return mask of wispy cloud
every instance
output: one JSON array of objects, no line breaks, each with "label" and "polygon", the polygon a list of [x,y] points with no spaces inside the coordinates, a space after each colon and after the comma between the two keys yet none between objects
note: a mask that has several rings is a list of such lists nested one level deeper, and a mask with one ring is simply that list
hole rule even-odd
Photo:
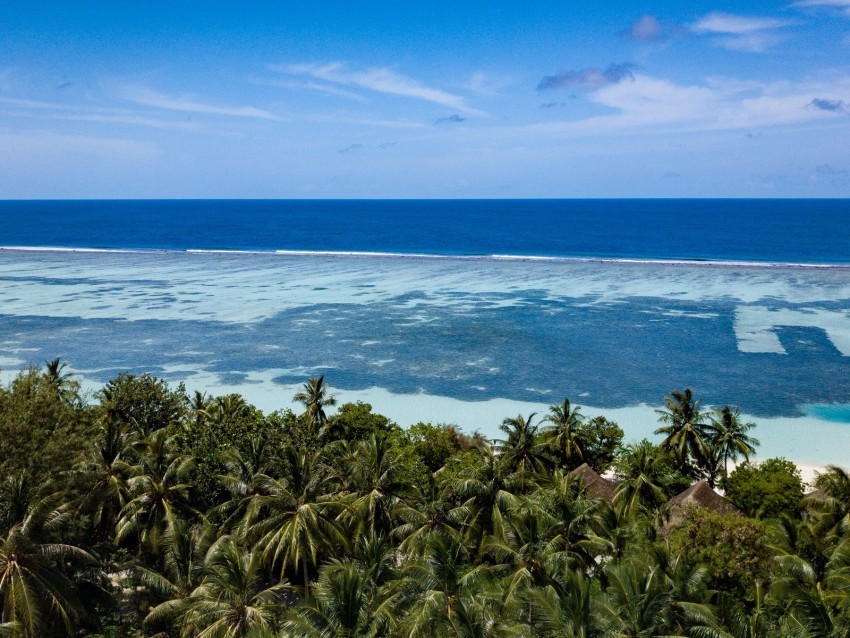
[{"label": "wispy cloud", "polygon": [[799,7],[819,7],[841,9],[850,17],[850,0],[799,0],[801,1],[794,2],[792,6]]},{"label": "wispy cloud", "polygon": [[468,105],[464,98],[442,90],[426,86],[416,80],[388,68],[372,68],[364,70],[351,70],[343,62],[333,62],[326,64],[309,64],[275,65],[269,66],[270,70],[291,75],[305,75],[335,85],[352,86],[380,93],[426,101],[469,114],[479,113]]},{"label": "wispy cloud", "polygon": [[627,33],[631,39],[641,42],[650,42],[658,40],[663,37],[662,26],[656,17],[648,14],[642,16],[631,24]]},{"label": "wispy cloud", "polygon": [[302,81],[260,78],[255,78],[248,81],[254,84],[265,86],[295,90],[312,91],[329,95],[344,98],[364,103],[365,99],[361,94],[345,90],[333,85],[319,83],[312,81]]},{"label": "wispy cloud", "polygon": [[776,30],[795,24],[795,21],[767,17],[743,16],[719,12],[712,12],[702,18],[691,26],[691,31],[698,34],[705,34],[721,36],[715,40],[719,45],[729,49],[753,52],[763,52],[783,39],[781,35],[776,33]]},{"label": "wispy cloud", "polygon": [[808,104],[811,106],[820,110],[838,113],[843,113],[847,111],[844,101],[820,98],[815,98]]},{"label": "wispy cloud", "polygon": [[[785,82],[766,84],[715,80],[706,83],[685,85],[636,73],[632,81],[608,84],[588,95],[589,101],[613,112],[576,120],[545,123],[530,129],[543,134],[559,133],[604,135],[608,134],[709,131],[759,128],[817,122],[836,122],[834,113],[850,104],[850,76],[835,78],[831,82],[823,81],[793,84]],[[829,90],[835,98],[828,100],[819,97]]]},{"label": "wispy cloud", "polygon": [[129,86],[120,91],[120,97],[127,101],[137,104],[161,109],[192,113],[196,113],[245,118],[256,118],[270,120],[278,120],[283,119],[268,111],[250,106],[233,106],[203,103],[186,96],[173,97],[145,87],[137,86]]},{"label": "wispy cloud", "polygon": [[454,114],[447,117],[442,117],[435,120],[435,124],[446,124],[461,123],[467,119],[458,114]]},{"label": "wispy cloud", "polygon": [[10,116],[34,119],[73,121],[139,126],[163,129],[186,130],[196,130],[200,127],[193,122],[168,120],[141,115],[130,110],[95,108],[71,104],[64,104],[9,97],[0,97],[0,105],[11,107],[7,112]]},{"label": "wispy cloud", "polygon": [[556,89],[572,88],[587,91],[597,90],[607,85],[620,83],[624,80],[633,80],[635,66],[628,63],[612,64],[604,70],[600,68],[587,68],[577,71],[573,70],[550,76],[546,76],[538,83],[537,90],[542,91]]},{"label": "wispy cloud", "polygon": [[96,156],[111,160],[125,161],[154,159],[158,154],[157,146],[148,142],[118,138],[62,134],[49,131],[38,130],[34,131],[0,132],[0,143],[4,148],[15,149],[15,162],[24,159],[33,160],[83,154]]}]

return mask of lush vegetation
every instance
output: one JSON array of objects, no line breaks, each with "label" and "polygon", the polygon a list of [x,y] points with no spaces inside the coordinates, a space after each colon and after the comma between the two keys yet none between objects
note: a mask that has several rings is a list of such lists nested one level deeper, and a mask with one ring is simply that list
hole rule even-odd
[{"label": "lush vegetation", "polygon": [[[706,415],[689,390],[671,392],[659,414],[661,439],[623,446],[623,430],[603,417],[588,419],[566,399],[547,414],[505,418],[499,447],[450,425],[416,424],[405,431],[363,402],[336,406],[323,376],[309,380],[294,398],[304,409],[265,414],[236,395],[209,398],[148,376],[119,375],[93,397],[81,397],[79,385],[56,359],[44,369],[26,369],[0,391],[0,636],[208,637],[503,636],[629,637],[650,636],[849,636],[850,626],[850,476],[836,467],[818,479],[818,498],[804,498],[797,470],[782,458],[729,471],[731,461],[747,461],[757,445],[737,410],[728,406]],[[746,516],[691,509],[670,530],[667,500],[699,478],[724,486]],[[570,471],[583,464],[616,474],[619,483],[613,502],[591,498],[584,480]]]}]

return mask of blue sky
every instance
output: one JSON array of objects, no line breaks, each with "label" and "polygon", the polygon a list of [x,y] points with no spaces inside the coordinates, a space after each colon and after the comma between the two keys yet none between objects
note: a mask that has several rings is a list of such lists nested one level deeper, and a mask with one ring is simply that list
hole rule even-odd
[{"label": "blue sky", "polygon": [[350,2],[132,3],[110,2],[6,2],[0,26],[0,198],[255,197],[850,197],[850,0],[627,2],[606,4],[595,2]]}]

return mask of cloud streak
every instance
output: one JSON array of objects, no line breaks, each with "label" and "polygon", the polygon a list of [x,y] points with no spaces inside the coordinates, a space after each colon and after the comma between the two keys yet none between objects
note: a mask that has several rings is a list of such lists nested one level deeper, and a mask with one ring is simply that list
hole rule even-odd
[{"label": "cloud streak", "polygon": [[411,78],[388,68],[372,68],[364,70],[351,70],[343,62],[333,62],[326,64],[309,64],[273,65],[269,67],[273,71],[293,75],[303,75],[335,85],[352,86],[383,94],[420,100],[436,104],[469,114],[481,114],[468,105],[463,97],[438,89],[426,86]]},{"label": "cloud streak", "polygon": [[199,102],[187,96],[173,97],[145,87],[137,86],[129,86],[120,92],[120,97],[125,100],[140,105],[182,112],[244,118],[253,118],[277,121],[283,119],[268,111],[250,106],[233,106],[210,104]]},{"label": "cloud streak", "polygon": [[843,113],[847,111],[845,103],[841,100],[835,100],[820,98],[814,98],[808,105],[820,110],[837,113]]},{"label": "cloud streak", "polygon": [[706,34],[720,36],[715,42],[727,49],[755,52],[762,52],[781,41],[782,37],[774,31],[796,24],[793,21],[767,17],[743,16],[719,12],[712,12],[700,19],[690,27],[692,32],[698,34]]},{"label": "cloud streak", "polygon": [[[785,82],[763,84],[716,80],[709,83],[684,85],[636,73],[631,81],[608,84],[588,95],[589,101],[614,113],[573,120],[535,125],[526,129],[541,134],[615,135],[732,130],[794,125],[817,122],[835,122],[835,113],[844,112],[850,102],[850,75],[829,81],[793,84]],[[819,97],[829,90],[835,98],[827,100]]]},{"label": "cloud streak", "polygon": [[628,63],[612,64],[604,70],[600,68],[587,68],[577,71],[573,70],[542,78],[538,84],[537,91],[543,91],[557,89],[577,89],[585,91],[595,91],[607,85],[617,84],[625,80],[633,80],[635,66]]},{"label": "cloud streak", "polygon": [[652,42],[661,39],[663,36],[661,24],[655,16],[649,15],[644,15],[630,25],[627,33],[631,39],[641,42]]},{"label": "cloud streak", "polygon": [[850,16],[850,0],[802,0],[793,3],[793,6],[798,7],[810,7],[821,8],[819,7],[829,8],[842,9],[846,15]]}]

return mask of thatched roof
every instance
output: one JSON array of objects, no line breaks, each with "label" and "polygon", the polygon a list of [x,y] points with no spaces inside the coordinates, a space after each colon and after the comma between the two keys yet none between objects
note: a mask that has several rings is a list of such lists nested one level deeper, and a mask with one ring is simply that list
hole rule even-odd
[{"label": "thatched roof", "polygon": [[824,491],[820,489],[814,489],[814,490],[805,494],[804,497],[808,499],[824,500],[828,498],[828,494]]},{"label": "thatched roof", "polygon": [[613,501],[616,490],[616,485],[601,476],[596,472],[586,463],[585,463],[572,471],[571,474],[581,477],[587,488],[587,494],[592,498]]},{"label": "thatched roof", "polygon": [[665,528],[669,529],[684,520],[686,510],[692,508],[704,508],[722,514],[741,514],[740,510],[728,500],[713,490],[706,481],[699,481],[669,500],[668,504],[669,512],[669,521]]}]

